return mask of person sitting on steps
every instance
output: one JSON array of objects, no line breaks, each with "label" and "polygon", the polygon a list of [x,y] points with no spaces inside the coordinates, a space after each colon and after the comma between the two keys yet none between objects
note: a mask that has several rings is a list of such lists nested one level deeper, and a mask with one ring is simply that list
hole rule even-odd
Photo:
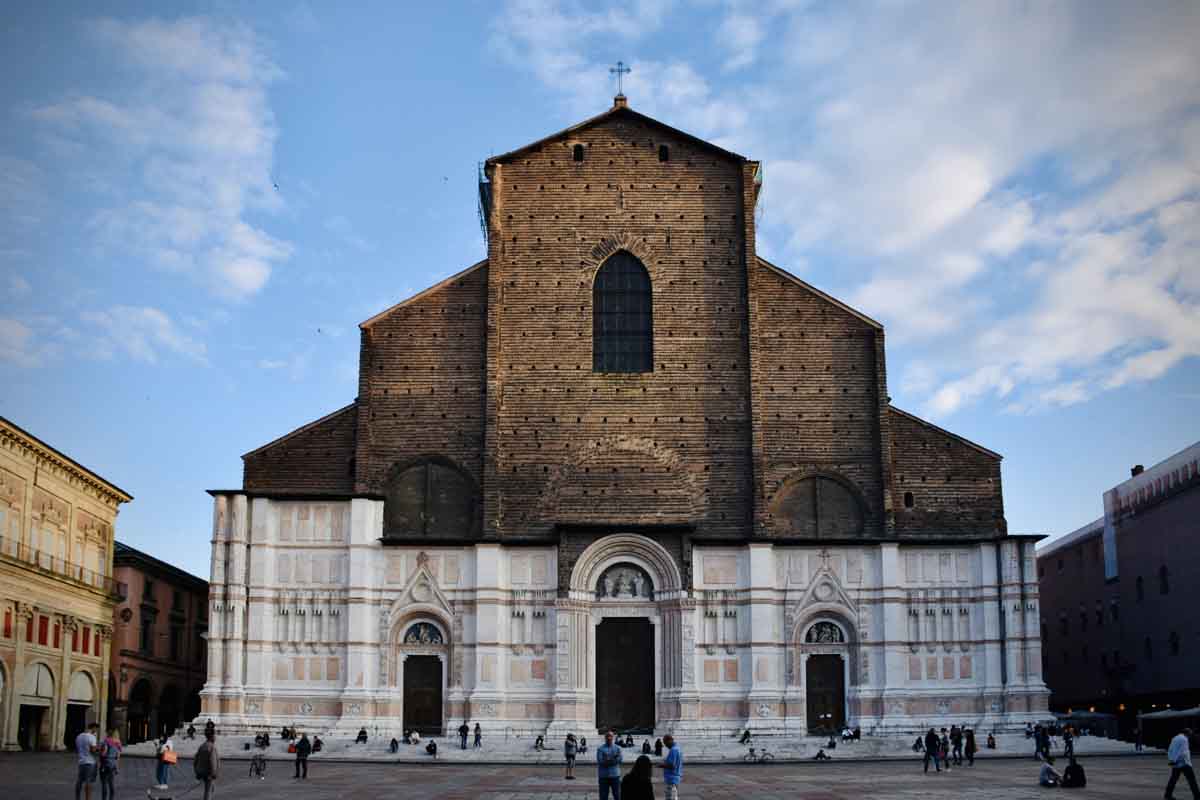
[{"label": "person sitting on steps", "polygon": [[431,739],[427,744],[425,749],[427,753],[436,759],[437,757],[438,746],[435,740]]},{"label": "person sitting on steps", "polygon": [[738,743],[742,745],[747,745],[751,740],[751,730],[748,728],[744,730],[744,731]]},{"label": "person sitting on steps", "polygon": [[535,740],[534,749],[538,751],[541,751],[545,749],[544,739],[544,735],[538,735]]},{"label": "person sitting on steps", "polygon": [[826,761],[831,760],[831,757],[826,753],[824,749],[819,749],[817,754],[813,758],[818,761]]},{"label": "person sitting on steps", "polygon": [[368,740],[367,732],[366,732],[365,728],[360,728],[356,738],[355,743],[362,744],[366,744]]}]

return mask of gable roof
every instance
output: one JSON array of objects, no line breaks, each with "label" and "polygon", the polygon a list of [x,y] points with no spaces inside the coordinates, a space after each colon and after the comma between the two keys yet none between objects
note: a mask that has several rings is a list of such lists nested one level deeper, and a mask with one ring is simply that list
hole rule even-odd
[{"label": "gable roof", "polygon": [[487,265],[487,259],[483,259],[469,267],[389,307],[373,316],[367,320],[359,324],[360,329],[369,327],[375,323],[393,312],[446,286],[478,269]]},{"label": "gable roof", "polygon": [[820,290],[796,276],[758,256],[755,257],[759,265],[798,285],[833,305],[850,314],[866,324],[879,330],[885,329],[882,324],[834,297]]},{"label": "gable roof", "polygon": [[961,436],[938,426],[919,417],[889,404],[889,410],[917,423],[922,426],[940,433],[953,439],[997,460],[1002,460],[1003,456],[998,453]]},{"label": "gable roof", "polygon": [[243,460],[284,442],[298,435],[314,428],[340,415],[356,409],[357,400],[344,407],[291,431],[278,438],[242,455]]},{"label": "gable roof", "polygon": [[623,103],[625,98],[621,97],[611,108],[602,113],[567,128],[506,153],[489,158],[486,162],[488,165],[507,162],[556,140],[563,138],[610,119],[625,117],[659,129],[666,133],[726,158],[743,162],[750,161],[745,156],[729,151],[698,137],[670,126],[658,120],[633,110]]}]

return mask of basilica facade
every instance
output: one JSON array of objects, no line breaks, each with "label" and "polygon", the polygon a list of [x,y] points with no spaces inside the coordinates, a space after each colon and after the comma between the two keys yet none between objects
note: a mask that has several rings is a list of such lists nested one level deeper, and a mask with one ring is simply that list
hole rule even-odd
[{"label": "basilica facade", "polygon": [[998,454],[889,405],[882,325],[755,254],[755,215],[762,179],[761,165],[635,112],[620,95],[611,110],[486,163],[478,190],[488,258],[362,323],[358,395],[352,403],[245,455],[242,488],[215,491],[207,671],[201,717],[218,719],[225,729],[299,725],[333,732],[421,730],[442,735],[467,720],[488,730],[556,734],[605,728],[718,735],[749,724],[756,732],[815,733],[847,724],[881,732],[952,723],[1007,729],[1044,716],[1047,696],[1041,675],[1034,538],[1006,532]]}]

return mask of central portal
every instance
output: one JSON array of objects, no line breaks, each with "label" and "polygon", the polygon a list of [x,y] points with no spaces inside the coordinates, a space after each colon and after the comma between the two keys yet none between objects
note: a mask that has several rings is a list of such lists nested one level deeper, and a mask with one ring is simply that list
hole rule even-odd
[{"label": "central portal", "polygon": [[596,628],[596,720],[599,731],[612,729],[618,732],[651,733],[655,722],[653,627],[647,618],[615,618],[603,620]]}]

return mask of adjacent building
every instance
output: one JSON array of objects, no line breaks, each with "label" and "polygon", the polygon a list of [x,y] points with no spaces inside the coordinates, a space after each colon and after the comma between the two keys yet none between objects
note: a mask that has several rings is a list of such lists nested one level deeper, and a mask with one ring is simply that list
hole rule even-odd
[{"label": "adjacent building", "polygon": [[620,95],[611,110],[485,163],[478,191],[487,258],[362,323],[358,393],[351,403],[243,456],[243,486],[214,491],[208,670],[202,709],[225,729],[260,729],[295,723],[337,734],[414,728],[440,734],[468,719],[494,731],[672,730],[707,736],[749,725],[759,732],[814,733],[848,723],[876,730],[911,730],[935,723],[1011,728],[1046,716],[1033,537],[1009,534],[1004,517],[999,454],[889,404],[882,325],[755,254],[755,227],[761,165],[636,112]]},{"label": "adjacent building", "polygon": [[117,541],[114,553],[114,575],[127,589],[125,598],[115,610],[111,656],[111,683],[108,697],[110,722],[119,728],[127,744],[142,741],[166,731],[173,733],[182,721],[194,719],[200,712],[200,693],[205,677],[208,583],[178,568]]},{"label": "adjacent building", "polygon": [[1041,633],[1045,676],[1054,710],[1092,710],[1120,715],[1123,730],[1131,729],[1137,713],[1166,708],[1186,708],[1200,705],[1200,442],[1149,468],[1134,466],[1129,479],[1103,493],[1104,516],[1070,534],[1047,544],[1038,553],[1038,572],[1042,598]]},{"label": "adjacent building", "polygon": [[91,720],[105,724],[113,611],[123,592],[111,572],[114,525],[120,505],[133,499],[127,492],[0,416],[0,638],[0,742],[5,749],[62,750]]}]

